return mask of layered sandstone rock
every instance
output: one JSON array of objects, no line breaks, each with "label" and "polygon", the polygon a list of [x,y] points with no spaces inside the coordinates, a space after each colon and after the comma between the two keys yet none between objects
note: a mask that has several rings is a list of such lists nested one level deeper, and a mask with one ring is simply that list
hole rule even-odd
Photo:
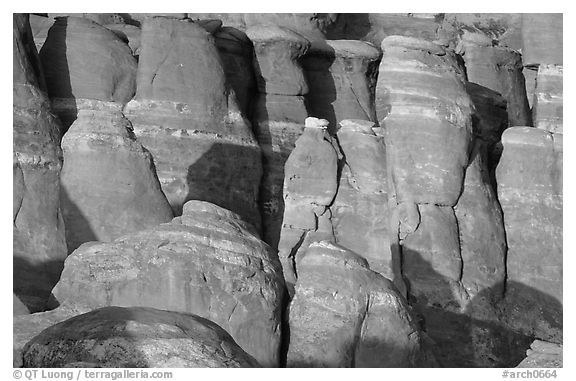
[{"label": "layered sandstone rock", "polygon": [[123,308],[119,307],[105,307],[69,319],[50,327],[31,340],[23,349],[23,367],[137,367],[142,368],[181,367],[259,367],[258,363],[238,346],[229,334],[216,324],[195,315],[140,307]]},{"label": "layered sandstone rock", "polygon": [[58,280],[66,254],[65,230],[60,210],[59,198],[62,157],[59,137],[61,126],[56,117],[52,114],[47,96],[38,58],[27,15],[14,13],[13,18],[13,188],[13,246],[14,276],[13,291],[31,311],[42,310],[52,288]]},{"label": "layered sandstone rock", "polygon": [[138,87],[135,99],[128,103],[124,110],[125,115],[132,122],[137,139],[152,153],[162,187],[176,215],[181,214],[184,202],[192,199],[209,201],[236,212],[256,227],[261,227],[257,204],[261,170],[261,152],[248,123],[242,116],[232,92],[226,84],[226,78],[213,37],[200,26],[188,20],[180,20],[162,17],[153,17],[145,20],[142,27],[141,46],[137,79]]},{"label": "layered sandstone rock", "polygon": [[283,269],[285,280],[291,294],[296,283],[298,262],[304,252],[312,242],[327,239],[333,239],[333,232],[331,219],[332,213],[329,207],[332,203],[337,191],[338,152],[335,147],[335,143],[327,131],[328,121],[311,117],[306,119],[306,127],[303,134],[297,139],[295,148],[290,154],[285,164],[284,195],[284,212],[278,249],[278,253]]},{"label": "layered sandstone rock", "polygon": [[493,39],[483,33],[473,33],[465,31],[456,50],[464,59],[468,81],[481,85],[498,92],[506,99],[509,125],[514,126],[532,125],[532,120],[526,92],[525,81],[523,74],[523,67],[522,56],[513,50],[498,46],[493,46]]},{"label": "layered sandstone rock", "polygon": [[384,38],[389,36],[396,35],[411,37],[433,41],[436,39],[436,35],[439,25],[433,15],[425,15],[394,13],[349,13],[339,15],[335,23],[329,26],[326,34],[329,39],[354,39],[368,41],[379,47]]},{"label": "layered sandstone rock", "polygon": [[380,132],[373,122],[358,120],[345,120],[340,123],[340,128],[337,134],[339,144],[344,157],[344,161],[339,180],[338,191],[332,207],[332,222],[336,242],[340,245],[363,257],[368,261],[370,269],[396,282],[401,280],[399,258],[393,254],[392,245],[393,236],[390,227],[390,215],[388,205],[388,183],[386,167],[386,151],[383,136],[377,135],[375,131]]},{"label": "layered sandstone rock", "polygon": [[324,241],[311,244],[299,265],[299,274],[295,295],[289,306],[290,339],[287,362],[288,367],[408,367],[433,365],[432,359],[426,357],[422,337],[415,320],[406,302],[398,293],[390,281],[370,270],[367,261],[342,247]]},{"label": "layered sandstone rock", "polygon": [[542,64],[548,64],[563,65],[563,14],[555,13],[522,13],[522,50],[523,62],[525,66],[530,66]]},{"label": "layered sandstone rock", "polygon": [[215,40],[222,62],[227,81],[234,91],[240,108],[243,114],[250,119],[252,114],[252,108],[253,100],[256,94],[256,80],[253,65],[253,47],[251,42],[248,38],[245,33],[237,29],[229,27],[223,27],[214,33]]},{"label": "layered sandstone rock", "polygon": [[95,22],[86,18],[74,17],[58,17],[49,31],[45,42],[39,54],[46,77],[48,93],[53,103],[54,109],[63,122],[65,129],[76,119],[77,111],[75,99],[90,99],[125,104],[132,98],[135,92],[137,63],[128,45],[114,33]]},{"label": "layered sandstone rock", "polygon": [[376,122],[376,112],[374,103],[378,68],[382,54],[376,47],[369,43],[361,41],[339,40],[328,40],[328,41],[312,44],[311,48],[303,58],[302,63],[311,92],[306,95],[308,113],[317,117],[327,119],[332,127],[331,134],[335,133],[337,123],[345,119],[358,119]]},{"label": "layered sandstone rock", "polygon": [[[282,194],[284,179],[284,164],[294,147],[295,142],[305,129],[303,123],[308,115],[303,96],[298,94],[309,90],[298,59],[308,50],[310,43],[307,39],[287,29],[279,28],[258,27],[247,31],[247,35],[253,42],[255,55],[253,63],[259,90],[253,103],[252,118],[255,133],[263,153],[263,175],[260,190],[259,204],[264,228],[263,234],[264,240],[274,248],[278,248],[284,208],[284,202]],[[284,89],[287,94],[290,87],[292,95],[282,95],[266,92],[273,89]],[[289,70],[277,72],[276,68],[289,68]],[[268,86],[266,78],[273,83]],[[289,38],[284,42],[281,36]],[[283,86],[290,83],[289,87]]]},{"label": "layered sandstone rock", "polygon": [[553,342],[562,342],[562,263],[562,225],[563,207],[562,184],[562,134],[556,134],[536,128],[524,127],[508,128],[502,136],[503,153],[496,172],[498,187],[498,197],[502,206],[508,247],[507,264],[507,278],[505,316],[509,325],[542,339]]},{"label": "layered sandstone rock", "polygon": [[193,313],[213,321],[229,332],[241,346],[264,366],[279,366],[281,304],[284,285],[280,263],[272,249],[258,238],[256,231],[236,214],[207,202],[189,201],[184,206],[183,215],[166,224],[121,237],[110,243],[86,243],[68,257],[61,280],[52,292],[61,304],[87,305],[92,308],[110,305],[125,306],[144,306]]},{"label": "layered sandstone rock", "polygon": [[554,133],[563,133],[563,67],[559,65],[543,65],[539,66],[534,96],[533,111],[534,126]]},{"label": "layered sandstone rock", "polygon": [[161,189],[150,153],[143,148],[136,140],[130,123],[121,112],[122,104],[90,100],[86,100],[77,103],[78,116],[62,139],[64,162],[61,175],[61,198],[62,212],[66,226],[66,236],[69,253],[86,241],[110,241],[122,235],[140,231],[170,221],[173,217],[172,210]]},{"label": "layered sandstone rock", "polygon": [[558,344],[550,343],[536,339],[531,345],[526,354],[527,356],[521,363],[516,366],[519,368],[563,368],[563,346]]}]

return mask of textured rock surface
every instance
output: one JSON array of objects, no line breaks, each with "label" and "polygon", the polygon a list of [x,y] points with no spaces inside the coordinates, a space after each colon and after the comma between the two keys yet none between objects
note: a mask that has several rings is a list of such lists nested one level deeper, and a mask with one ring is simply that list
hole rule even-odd
[{"label": "textured rock surface", "polygon": [[117,307],[105,307],[72,318],[57,324],[43,331],[28,343],[23,350],[23,367],[69,367],[77,363],[88,364],[92,367],[143,367],[259,367],[258,363],[251,356],[244,352],[224,330],[212,322],[195,315],[140,307],[125,308]]},{"label": "textured rock surface", "polygon": [[563,67],[558,65],[539,65],[534,97],[533,112],[534,126],[541,129],[556,133],[563,133]]},{"label": "textured rock surface", "polygon": [[283,282],[280,264],[272,249],[258,238],[256,232],[252,226],[242,221],[238,215],[207,202],[191,201],[185,204],[182,217],[177,217],[170,223],[119,238],[110,243],[86,243],[68,257],[61,279],[53,292],[60,303],[72,303],[88,305],[92,308],[110,305],[127,306],[144,306],[193,313],[211,320],[220,325],[249,353],[255,357],[263,366],[279,366],[279,360],[281,303],[283,295]]},{"label": "textured rock surface", "polygon": [[60,123],[51,112],[35,46],[27,15],[13,14],[13,189],[13,256],[14,276],[13,291],[31,311],[41,310],[54,285],[58,280],[66,254],[66,247],[64,226],[60,211],[59,195],[62,155],[59,145]]},{"label": "textured rock surface", "polygon": [[541,64],[550,64],[563,65],[563,14],[553,13],[522,13],[522,44],[523,62],[525,66],[529,66]]},{"label": "textured rock surface", "polygon": [[26,315],[30,313],[29,309],[26,306],[16,295],[13,295],[13,316]]},{"label": "textured rock surface", "polygon": [[132,98],[135,92],[137,63],[132,55],[129,46],[114,33],[95,22],[86,18],[74,17],[61,17],[56,19],[49,31],[45,42],[39,54],[45,74],[49,97],[53,100],[62,98],[70,101],[55,104],[55,111],[62,120],[66,129],[73,121],[77,110],[69,103],[75,99],[82,98],[109,101],[125,104]]},{"label": "textured rock surface", "polygon": [[297,263],[302,254],[311,242],[327,239],[326,235],[332,236],[331,213],[329,207],[332,203],[336,194],[337,188],[338,154],[333,141],[327,131],[328,121],[311,117],[306,119],[306,127],[303,133],[296,142],[296,146],[289,156],[285,164],[284,197],[284,213],[278,250],[278,254],[283,268],[285,280],[291,293],[297,277]]},{"label": "textured rock surface", "polygon": [[311,244],[299,265],[299,274],[295,295],[290,304],[289,309],[290,342],[288,352],[287,367],[408,367],[433,365],[432,358],[427,358],[423,345],[423,339],[415,320],[405,300],[400,296],[391,282],[368,268],[367,261],[342,247],[324,241]]},{"label": "textured rock surface", "polygon": [[527,357],[516,367],[520,368],[563,368],[563,346],[558,344],[550,343],[538,340],[535,340],[531,345],[530,349],[526,353]]},{"label": "textured rock surface", "polygon": [[254,43],[255,63],[255,73],[259,92],[268,94],[285,95],[305,95],[309,90],[304,75],[300,67],[296,62],[298,58],[304,55],[310,46],[310,42],[304,37],[297,33],[285,28],[269,26],[254,26],[246,30],[247,37]]},{"label": "textured rock surface", "polygon": [[311,115],[328,120],[331,126],[331,134],[335,133],[337,123],[345,119],[356,119],[367,120],[377,122],[374,102],[378,69],[382,53],[372,44],[362,41],[339,40],[329,41],[314,43],[303,58],[302,63],[310,89],[306,97],[307,110]]},{"label": "textured rock surface", "polygon": [[[259,207],[261,212],[264,229],[263,234],[264,240],[274,248],[278,247],[284,209],[284,202],[282,193],[284,181],[284,165],[298,138],[304,130],[304,121],[308,115],[303,96],[299,95],[279,95],[266,92],[268,87],[264,76],[279,76],[277,87],[283,84],[283,81],[304,81],[298,85],[303,90],[308,89],[299,59],[307,50],[310,44],[306,38],[282,28],[272,28],[271,38],[267,38],[265,33],[269,28],[263,26],[247,31],[248,35],[253,34],[255,47],[254,71],[263,75],[259,78],[258,93],[253,103],[252,118],[255,133],[262,151],[263,174],[260,189]],[[292,42],[282,42],[273,36],[284,35],[289,35]],[[291,74],[274,71],[274,67],[284,68],[289,66]],[[287,79],[288,74],[294,77]],[[260,64],[261,59],[264,63]]]},{"label": "textured rock surface", "polygon": [[119,38],[128,43],[133,55],[137,57],[140,53],[140,40],[141,30],[138,26],[127,24],[116,24],[105,24],[104,26],[111,31],[116,34]]},{"label": "textured rock surface", "polygon": [[236,212],[259,229],[260,221],[257,204],[259,184],[262,172],[261,161],[261,152],[249,125],[242,116],[236,102],[226,83],[226,78],[213,37],[201,27],[187,20],[157,17],[145,19],[142,27],[141,52],[139,60],[136,98],[127,105],[124,111],[126,116],[132,122],[137,139],[152,153],[161,185],[176,215],[181,214],[183,202],[193,199],[209,201]]},{"label": "textured rock surface", "polygon": [[496,172],[498,187],[498,197],[503,209],[508,248],[507,263],[507,279],[510,284],[506,288],[506,317],[509,325],[547,341],[562,342],[562,254],[563,250],[562,229],[563,204],[562,185],[562,134],[555,134],[539,129],[527,127],[508,128],[502,136],[503,153]]},{"label": "textured rock surface", "polygon": [[40,51],[44,43],[50,28],[53,25],[54,21],[52,18],[30,14],[29,16],[29,20],[37,51]]},{"label": "textured rock surface", "polygon": [[380,67],[376,95],[376,106],[380,123],[386,128],[388,153],[398,202],[407,201],[451,206],[455,204],[460,194],[464,172],[468,162],[468,151],[472,130],[470,99],[466,93],[463,82],[464,74],[453,55],[438,45],[422,40],[397,36],[391,36],[383,40],[382,47],[384,53]]},{"label": "textured rock surface", "polygon": [[121,113],[122,105],[117,103],[86,100],[78,104],[78,116],[62,139],[64,162],[61,175],[61,206],[66,229],[68,251],[72,252],[85,241],[110,241],[122,235],[153,227],[161,223],[168,222],[173,218],[172,210],[161,189],[150,154],[135,139],[130,122]]},{"label": "textured rock surface", "polygon": [[371,269],[396,282],[401,281],[399,258],[393,255],[388,202],[388,183],[386,167],[386,150],[382,136],[378,136],[375,131],[381,132],[379,128],[375,128],[373,122],[358,120],[343,120],[337,135],[339,144],[344,156],[344,162],[339,180],[338,191],[332,206],[332,222],[336,243],[365,258],[368,262]]},{"label": "textured rock surface", "polygon": [[532,120],[526,92],[523,70],[522,56],[513,50],[493,45],[492,39],[483,33],[469,33],[465,31],[456,52],[462,55],[465,63],[468,81],[484,86],[500,93],[507,101],[508,120],[510,126],[517,126],[532,125]]},{"label": "textured rock surface", "polygon": [[252,114],[251,108],[256,92],[256,79],[253,66],[253,55],[254,53],[252,43],[248,38],[245,33],[237,29],[229,27],[223,27],[214,33],[215,40],[222,62],[227,81],[235,93],[240,109],[245,116],[250,119]]}]

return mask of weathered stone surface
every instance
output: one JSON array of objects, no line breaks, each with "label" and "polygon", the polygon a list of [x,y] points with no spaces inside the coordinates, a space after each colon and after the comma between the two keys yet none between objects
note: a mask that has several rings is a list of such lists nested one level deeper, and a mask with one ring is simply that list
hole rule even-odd
[{"label": "weathered stone surface", "polygon": [[498,46],[494,46],[491,38],[482,33],[472,33],[464,31],[459,44],[456,50],[464,59],[468,81],[484,86],[500,93],[507,101],[508,120],[510,126],[532,125],[532,119],[526,92],[523,70],[522,56],[513,50]]},{"label": "weathered stone surface", "polygon": [[487,148],[482,141],[478,140],[474,145],[471,152],[471,161],[466,170],[463,191],[454,209],[458,225],[462,263],[461,281],[469,297],[472,298],[484,290],[491,289],[492,293],[499,296],[503,295],[506,272],[505,262],[507,247],[502,211],[495,192],[491,185],[490,177],[485,160],[487,154],[483,152]]},{"label": "weathered stone surface", "polygon": [[255,26],[247,29],[246,34],[254,45],[255,60],[254,67],[258,89],[260,93],[283,95],[303,95],[308,93],[309,89],[301,67],[297,62],[309,49],[310,43],[305,37],[288,29],[274,26]]},{"label": "weathered stone surface", "polygon": [[89,311],[89,309],[83,308],[78,308],[75,306],[66,305],[58,307],[54,310],[23,315],[14,316],[13,321],[13,367],[23,367],[23,361],[22,352],[25,345],[45,329],[74,316]]},{"label": "weathered stone surface", "polygon": [[496,172],[498,187],[498,197],[503,210],[508,248],[507,261],[507,279],[510,284],[506,287],[506,318],[511,326],[533,335],[537,338],[554,342],[562,342],[562,251],[563,202],[562,189],[562,134],[554,134],[540,129],[527,127],[507,128],[502,137],[503,153]]},{"label": "weathered stone surface", "polygon": [[68,252],[72,252],[85,241],[110,241],[122,235],[146,229],[171,220],[173,216],[172,210],[161,189],[150,153],[143,148],[136,140],[130,123],[121,112],[122,105],[117,103],[86,100],[77,103],[78,116],[62,139],[64,162],[61,175],[61,198],[62,212],[66,228]]},{"label": "weathered stone surface", "polygon": [[54,24],[54,19],[48,17],[40,16],[33,14],[29,14],[29,20],[37,51],[40,51],[44,43],[50,28]]},{"label": "weathered stone surface", "polygon": [[[308,112],[305,106],[304,98],[300,95],[281,95],[269,93],[263,78],[259,79],[258,93],[253,103],[252,118],[255,133],[263,153],[263,175],[260,190],[259,204],[264,228],[263,235],[266,242],[270,244],[273,248],[277,248],[280,238],[284,208],[283,190],[284,178],[284,165],[298,138],[304,130],[304,121],[308,116]],[[272,28],[274,32],[270,38],[263,35],[256,40],[255,57],[253,62],[257,78],[259,72],[282,84],[286,77],[282,71],[284,67],[290,67],[290,73],[302,82],[296,85],[308,91],[303,71],[298,59],[308,48],[310,44],[306,39],[286,29],[278,28]],[[274,70],[272,59],[276,60],[280,71],[261,71],[260,60],[269,62],[261,66],[266,70]],[[274,36],[280,36],[285,34],[289,35],[293,43],[274,40]],[[257,27],[251,32],[257,36],[271,28],[265,27]],[[286,80],[292,82],[295,78]]]},{"label": "weathered stone surface", "polygon": [[110,24],[121,24],[131,20],[125,18],[122,14],[116,13],[48,13],[47,16],[53,19],[60,17],[67,17],[84,18],[95,22],[101,25]]},{"label": "weathered stone surface", "polygon": [[373,122],[358,120],[343,120],[337,134],[339,145],[342,150],[345,162],[340,177],[337,195],[331,208],[332,212],[332,220],[336,243],[363,257],[368,261],[370,269],[396,282],[401,280],[399,258],[394,258],[391,245],[392,233],[390,229],[390,217],[388,207],[388,182],[386,168],[386,150],[382,136],[377,136],[373,129],[375,125]]},{"label": "weathered stone surface", "polygon": [[370,269],[365,259],[337,245],[324,241],[311,244],[299,265],[299,274],[295,295],[289,306],[290,339],[287,363],[288,367],[408,367],[433,365],[432,359],[426,357],[422,337],[415,320],[405,300],[400,296],[391,282]]},{"label": "weathered stone surface", "polygon": [[325,233],[332,232],[330,219],[331,215],[329,207],[333,202],[337,189],[338,153],[330,136],[327,131],[328,124],[326,120],[311,117],[306,119],[306,127],[303,134],[297,139],[295,148],[290,154],[285,164],[284,195],[284,214],[282,224],[282,229],[278,246],[278,254],[283,267],[284,277],[290,292],[295,284],[297,275],[297,262],[310,243],[315,240],[326,239]]},{"label": "weathered stone surface", "polygon": [[188,201],[184,206],[183,215],[166,224],[121,237],[110,243],[85,243],[67,258],[61,280],[52,292],[61,304],[71,303],[95,308],[109,305],[126,306],[142,306],[193,313],[213,321],[229,332],[241,346],[264,366],[279,366],[281,304],[284,285],[281,266],[276,255],[271,248],[259,239],[253,227],[242,221],[238,215],[210,203],[198,201]]},{"label": "weathered stone surface", "polygon": [[140,40],[141,30],[138,26],[127,24],[116,24],[106,24],[103,26],[110,30],[118,36],[122,40],[128,44],[134,56],[138,56],[140,53]]},{"label": "weathered stone surface", "polygon": [[326,34],[328,39],[356,39],[370,42],[379,47],[383,39],[389,36],[396,35],[411,37],[432,41],[436,39],[436,32],[439,26],[434,17],[414,17],[415,14],[385,13],[349,13],[345,14],[339,14],[336,22],[329,26]]},{"label": "weathered stone surface", "polygon": [[14,263],[13,282],[13,291],[31,311],[37,311],[43,308],[51,289],[58,280],[66,254],[66,247],[64,226],[60,211],[59,195],[62,155],[59,145],[60,123],[51,112],[35,46],[27,15],[14,13],[13,18],[13,201],[13,259]]},{"label": "weathered stone surface", "polygon": [[138,70],[138,85],[136,97],[124,109],[125,116],[132,122],[137,139],[152,153],[162,187],[176,215],[181,214],[183,202],[193,199],[209,201],[236,212],[259,229],[260,221],[257,204],[259,184],[262,172],[260,149],[248,123],[242,116],[232,93],[228,88],[224,71],[213,37],[201,27],[191,21],[158,17],[145,20],[142,27],[141,48]]},{"label": "weathered stone surface", "polygon": [[426,41],[406,37],[392,36],[383,40],[382,47],[384,53],[380,67],[376,92],[376,107],[380,124],[385,127],[388,156],[390,160],[392,178],[398,203],[405,201],[451,206],[455,204],[460,194],[463,181],[464,170],[468,163],[468,149],[472,136],[471,102],[463,85],[464,73],[453,55],[439,46]]},{"label": "weathered stone surface", "polygon": [[466,82],[466,90],[474,106],[473,125],[475,138],[478,143],[482,145],[482,149],[479,152],[485,164],[490,172],[490,182],[495,184],[493,174],[501,154],[501,136],[503,132],[508,126],[507,102],[499,93],[486,87],[470,82]]},{"label": "weathered stone surface", "polygon": [[248,38],[245,33],[237,29],[229,27],[223,27],[214,34],[216,44],[223,66],[227,81],[234,91],[240,108],[243,114],[250,120],[252,113],[251,106],[256,93],[256,80],[253,67],[253,47],[251,42]]},{"label": "weathered stone surface", "polygon": [[29,310],[23,302],[15,295],[13,295],[13,316],[25,315],[30,314]]},{"label": "weathered stone surface", "polygon": [[119,307],[104,307],[69,319],[50,327],[31,340],[23,349],[23,367],[69,367],[79,363],[88,364],[92,367],[154,367],[259,367],[257,361],[245,352],[235,343],[231,336],[215,323],[195,315],[140,307],[123,308]]},{"label": "weathered stone surface", "polygon": [[376,112],[374,103],[378,68],[382,54],[377,48],[368,42],[348,40],[329,40],[324,42],[314,43],[303,58],[302,63],[310,90],[306,97],[308,113],[317,117],[327,119],[332,127],[331,133],[335,133],[337,123],[345,119],[358,119],[376,122]]},{"label": "weathered stone surface", "polygon": [[402,270],[409,287],[409,292],[415,303],[423,305],[438,305],[449,309],[457,305],[462,305],[466,297],[464,290],[460,282],[463,267],[460,249],[458,224],[452,208],[426,204],[417,206],[420,216],[420,222],[417,229],[403,240],[402,247]]},{"label": "weathered stone surface", "polygon": [[520,368],[563,368],[563,346],[558,344],[545,342],[540,340],[535,340],[531,345],[529,350],[526,353],[527,357],[516,367]]},{"label": "weathered stone surface", "polygon": [[559,13],[522,13],[522,50],[523,62],[525,66],[530,66],[542,64],[548,64],[563,65],[563,14]]},{"label": "weathered stone surface", "polygon": [[188,17],[195,20],[210,19],[220,19],[225,27],[233,27],[244,31],[248,28],[256,26],[268,26],[285,28],[298,33],[304,36],[311,41],[317,41],[324,40],[328,28],[337,21],[338,15],[331,13],[188,13]]},{"label": "weathered stone surface", "polygon": [[534,126],[541,129],[556,133],[563,133],[563,67],[559,65],[540,65],[538,71],[536,82],[533,111]]},{"label": "weathered stone surface", "polygon": [[[117,102],[123,104],[127,103],[133,96],[135,92],[137,63],[133,56],[128,44],[111,31],[93,21],[86,18],[74,17],[58,17],[50,29],[45,42],[40,53],[40,57],[45,75],[49,95],[52,100],[60,98],[69,99],[76,99],[81,98]],[[63,121],[66,129],[76,117],[74,108],[61,108],[55,103],[55,111]]]}]

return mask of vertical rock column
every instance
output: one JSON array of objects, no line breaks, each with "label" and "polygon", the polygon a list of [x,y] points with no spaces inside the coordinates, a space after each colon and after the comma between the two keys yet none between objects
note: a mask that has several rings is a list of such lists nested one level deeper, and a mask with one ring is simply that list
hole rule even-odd
[{"label": "vertical rock column", "polygon": [[394,211],[403,252],[403,273],[410,285],[410,294],[420,303],[447,306],[454,302],[462,304],[464,291],[460,282],[462,268],[457,221],[453,209],[461,193],[472,132],[471,105],[462,81],[463,74],[454,56],[439,46],[427,41],[404,37],[392,36],[383,40],[382,47],[384,52],[378,80],[377,97],[380,121],[386,131],[386,149],[390,170],[390,190],[397,203]]},{"label": "vertical rock column", "polygon": [[506,305],[504,314],[509,324],[540,339],[557,343],[562,341],[562,255],[563,251],[562,238],[563,195],[562,190],[562,134],[554,133],[535,128],[526,127],[508,128],[502,136],[503,153],[496,172],[498,187],[498,196],[503,209],[508,247],[507,266]]},{"label": "vertical rock column", "polygon": [[[135,93],[136,62],[128,45],[111,31],[87,19],[70,17],[59,18],[51,29],[42,51],[42,62],[51,74],[47,82],[49,93],[63,96],[53,101],[57,104],[66,106],[67,111],[74,110],[73,120],[62,140],[64,163],[61,176],[61,201],[69,253],[81,244],[88,241],[109,241],[119,236],[171,220],[173,214],[160,187],[150,154],[135,140],[130,122],[122,114],[123,105]],[[89,78],[89,86],[79,78]],[[61,86],[66,83],[72,86],[68,89]],[[88,57],[92,57],[97,63],[89,62]],[[91,64],[94,70],[88,73]]]},{"label": "vertical rock column", "polygon": [[368,42],[344,40],[314,42],[302,61],[311,92],[306,95],[308,114],[328,120],[333,129],[330,133],[335,134],[337,123],[345,119],[357,119],[375,122],[377,121],[374,101],[378,68],[382,54],[377,48]]},{"label": "vertical rock column", "polygon": [[335,239],[338,244],[358,254],[366,259],[371,269],[396,282],[401,282],[399,288],[403,290],[400,270],[400,259],[393,257],[391,244],[390,219],[388,204],[388,183],[386,165],[386,150],[383,136],[377,135],[375,131],[380,132],[381,128],[376,128],[373,122],[361,120],[343,120],[337,135],[339,144],[344,157],[344,163],[341,170],[337,195],[331,208],[333,215],[332,220]]},{"label": "vertical rock column", "polygon": [[307,118],[304,132],[296,142],[296,146],[286,161],[285,170],[284,193],[284,215],[278,248],[280,260],[282,264],[286,284],[291,295],[296,281],[298,261],[311,243],[322,240],[334,241],[332,222],[332,213],[329,207],[333,202],[337,189],[338,154],[331,137],[327,132],[328,122],[322,119],[312,118]]},{"label": "vertical rock column", "polygon": [[263,153],[263,176],[261,185],[259,202],[264,230],[264,240],[274,248],[278,247],[284,207],[284,202],[282,194],[284,179],[284,164],[294,147],[295,142],[304,130],[303,122],[308,115],[302,96],[308,92],[308,86],[298,59],[304,55],[310,46],[310,42],[302,36],[285,28],[264,26],[255,26],[248,29],[246,33],[254,45],[254,57],[253,61],[258,93],[253,105],[252,118],[254,130]]},{"label": "vertical rock column", "polygon": [[242,116],[237,104],[228,87],[224,70],[213,37],[200,26],[188,20],[179,20],[162,17],[153,17],[144,19],[142,28],[141,49],[138,68],[136,97],[126,105],[124,112],[131,121],[137,138],[153,155],[162,188],[176,215],[180,215],[184,201],[193,199],[211,202],[240,214],[245,220],[260,229],[260,218],[257,205],[259,184],[262,173],[261,152],[249,124]]},{"label": "vertical rock column", "polygon": [[252,111],[251,106],[256,93],[256,81],[253,66],[253,47],[251,42],[248,38],[245,33],[237,29],[229,27],[223,27],[214,33],[216,45],[222,61],[227,80],[236,95],[240,109],[245,116],[250,119]]},{"label": "vertical rock column", "polygon": [[45,42],[40,52],[40,57],[46,77],[46,81],[50,98],[55,111],[62,120],[65,132],[76,118],[78,111],[76,99],[89,99],[126,104],[134,95],[137,63],[131,54],[130,48],[117,35],[93,21],[86,18],[72,17],[57,17],[55,22],[50,29]]},{"label": "vertical rock column", "polygon": [[63,221],[60,211],[59,193],[60,189],[60,173],[62,162],[62,154],[59,146],[61,125],[55,116],[51,113],[48,98],[46,94],[38,57],[27,15],[14,13],[13,18],[13,200],[13,254],[14,268],[13,291],[33,313],[43,308],[51,290],[58,280],[67,254]]},{"label": "vertical rock column", "polygon": [[507,103],[509,126],[523,126],[532,124],[532,119],[526,91],[525,80],[523,73],[522,56],[513,50],[493,45],[492,39],[483,33],[472,33],[465,31],[457,48],[457,52],[462,55],[465,63],[468,80],[498,92],[506,99]]},{"label": "vertical rock column", "polygon": [[555,133],[563,133],[563,67],[560,65],[541,64],[538,69],[538,73],[536,81],[536,85],[533,108],[533,118],[535,127]]}]

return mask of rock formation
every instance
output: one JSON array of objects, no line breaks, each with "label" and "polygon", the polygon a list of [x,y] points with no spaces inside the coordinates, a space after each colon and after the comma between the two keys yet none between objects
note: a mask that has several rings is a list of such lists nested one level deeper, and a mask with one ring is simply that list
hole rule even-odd
[{"label": "rock formation", "polygon": [[169,221],[173,218],[172,210],[161,189],[150,153],[143,148],[136,140],[130,123],[121,112],[122,105],[118,103],[87,100],[77,101],[78,116],[62,139],[64,162],[61,175],[61,206],[66,228],[68,251],[73,251],[84,242],[93,241],[110,241],[122,235],[142,230]]},{"label": "rock formation", "polygon": [[363,257],[368,261],[370,269],[396,282],[397,287],[404,291],[400,270],[400,259],[392,246],[394,238],[390,228],[390,214],[388,206],[388,183],[386,163],[386,150],[381,128],[377,128],[373,122],[358,120],[345,120],[340,123],[337,137],[343,156],[337,194],[331,207],[332,213],[332,222],[335,240],[339,245]]},{"label": "rock formation", "polygon": [[62,162],[62,153],[59,145],[60,123],[51,111],[37,53],[27,15],[14,14],[13,19],[13,209],[13,250],[14,276],[13,291],[31,311],[42,310],[52,288],[58,280],[67,251],[66,247],[64,226],[60,210],[59,194],[60,188],[60,173]]},{"label": "rock formation", "polygon": [[278,253],[283,269],[285,281],[291,295],[296,282],[298,261],[309,245],[313,242],[333,238],[330,206],[334,199],[337,189],[338,153],[332,139],[327,130],[329,123],[325,120],[311,117],[306,119],[304,133],[296,140],[296,145],[285,163],[284,198],[284,211],[281,234],[278,246]]},{"label": "rock formation", "polygon": [[[254,69],[258,86],[258,93],[253,103],[252,118],[255,133],[262,151],[263,174],[260,189],[259,205],[261,212],[264,229],[263,234],[264,240],[274,248],[278,248],[284,208],[282,193],[284,178],[284,164],[294,147],[295,142],[304,130],[303,122],[308,115],[303,96],[308,90],[303,71],[298,61],[308,50],[310,43],[306,38],[292,31],[278,27],[256,27],[245,32],[254,45]],[[274,93],[272,89],[278,89],[281,94]],[[266,82],[266,78],[273,81],[270,85]]]},{"label": "rock formation", "polygon": [[532,120],[526,92],[525,81],[523,74],[522,56],[513,50],[498,46],[493,46],[493,39],[484,33],[472,33],[464,31],[459,44],[456,50],[464,59],[468,81],[484,86],[501,94],[507,102],[507,106],[509,125],[513,126],[532,125]]},{"label": "rock formation", "polygon": [[264,366],[279,366],[281,304],[284,284],[280,264],[272,249],[258,238],[257,231],[236,214],[207,202],[189,201],[184,206],[183,215],[166,224],[121,237],[110,243],[85,243],[67,258],[60,281],[52,292],[61,304],[85,305],[94,308],[111,305],[124,306],[142,306],[193,313],[213,321],[230,333],[238,343]]},{"label": "rock formation", "polygon": [[238,346],[227,332],[212,322],[195,315],[140,307],[125,308],[119,307],[105,307],[74,317],[50,327],[31,340],[23,349],[23,366],[35,368],[70,367],[90,367],[115,368],[136,367],[140,368],[221,367],[259,367],[258,363]]},{"label": "rock formation", "polygon": [[77,100],[88,99],[125,104],[133,97],[135,90],[136,70],[137,64],[126,42],[122,41],[116,34],[97,23],[86,18],[74,17],[58,17],[50,29],[40,53],[40,57],[45,74],[48,92],[55,111],[62,120],[66,130],[76,118],[78,111]]},{"label": "rock formation", "polygon": [[507,278],[505,316],[508,324],[537,338],[557,343],[562,341],[562,265],[563,261],[562,230],[563,203],[562,188],[562,135],[530,127],[516,127],[507,129],[502,137],[503,153],[496,171],[496,177],[498,185],[498,197],[502,206],[508,247],[507,262]]},{"label": "rock formation", "polygon": [[538,69],[533,105],[533,118],[535,127],[555,133],[563,133],[563,67],[559,65],[551,65],[541,64]]},{"label": "rock formation", "polygon": [[521,16],[522,29],[522,51],[523,65],[530,66],[542,64],[550,64],[563,65],[563,14],[555,13],[523,13]]},{"label": "rock formation", "polygon": [[563,368],[563,363],[562,352],[563,346],[558,344],[550,343],[539,340],[535,340],[531,345],[531,348],[526,352],[527,357],[516,367],[521,368]]},{"label": "rock formation", "polygon": [[309,114],[329,121],[332,130],[330,132],[334,135],[337,123],[345,119],[358,119],[376,122],[376,111],[374,107],[374,101],[378,68],[382,54],[376,47],[369,43],[361,41],[339,40],[329,41],[314,43],[301,61],[305,72],[310,91],[306,96],[306,105]]},{"label": "rock formation", "polygon": [[428,357],[415,319],[406,302],[398,293],[390,281],[369,269],[366,260],[343,248],[324,241],[311,244],[299,264],[299,274],[295,295],[289,306],[290,339],[287,363],[287,367],[408,367],[433,365],[433,359]]},{"label": "rock formation", "polygon": [[161,17],[152,17],[144,20],[142,28],[141,49],[138,68],[136,97],[125,108],[124,112],[133,125],[135,134],[140,142],[152,153],[162,188],[176,215],[181,214],[184,202],[192,199],[209,201],[236,212],[259,229],[260,219],[257,206],[259,182],[262,174],[260,149],[247,122],[241,115],[232,92],[226,82],[226,78],[213,37],[200,26],[190,21]]}]

